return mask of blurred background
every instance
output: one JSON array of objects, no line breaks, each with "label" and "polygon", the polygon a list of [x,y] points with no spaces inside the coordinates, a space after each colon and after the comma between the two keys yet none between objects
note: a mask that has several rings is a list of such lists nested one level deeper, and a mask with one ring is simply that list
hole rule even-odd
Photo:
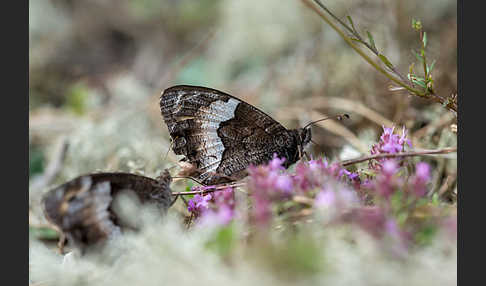
[{"label": "blurred background", "polygon": [[[456,135],[448,128],[455,120],[454,116],[441,105],[408,95],[402,91],[390,91],[391,82],[375,70],[358,55],[321,19],[299,0],[279,1],[193,0],[104,0],[92,1],[53,0],[49,1],[29,1],[29,124],[30,224],[38,223],[43,220],[38,204],[41,196],[48,188],[82,174],[98,171],[129,171],[156,177],[164,168],[175,166],[179,158],[169,151],[170,140],[159,110],[159,96],[164,89],[177,84],[201,85],[225,91],[258,107],[289,128],[296,128],[316,119],[344,112],[352,117],[343,122],[325,121],[313,127],[313,139],[318,145],[309,146],[309,152],[315,156],[326,156],[332,161],[354,158],[369,153],[370,146],[378,140],[384,124],[408,127],[415,148],[437,149],[456,145]],[[436,60],[433,76],[436,92],[444,97],[457,93],[457,31],[456,0],[403,1],[363,0],[323,1],[338,17],[352,16],[356,27],[365,35],[367,30],[373,34],[377,48],[406,76],[410,63],[417,62],[412,50],[420,48],[419,36],[411,27],[412,18],[421,20],[428,37],[428,58]],[[455,189],[456,160],[426,158],[434,167],[433,188],[441,188],[448,179],[447,192]]]}]

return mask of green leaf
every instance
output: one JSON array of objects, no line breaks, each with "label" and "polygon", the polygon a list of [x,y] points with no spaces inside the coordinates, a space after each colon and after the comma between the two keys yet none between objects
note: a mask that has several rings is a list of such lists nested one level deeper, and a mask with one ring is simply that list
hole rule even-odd
[{"label": "green leaf", "polygon": [[233,224],[229,224],[220,228],[216,230],[212,237],[206,244],[207,248],[214,251],[220,255],[224,256],[229,254],[236,241],[235,238],[236,236]]},{"label": "green leaf", "polygon": [[191,191],[194,184],[193,183],[189,181],[189,183],[188,181],[185,189],[186,192],[190,192]]},{"label": "green leaf", "polygon": [[413,71],[413,70],[415,63],[412,63],[409,68],[409,72],[408,77],[410,81],[410,76],[414,74]]},{"label": "green leaf", "polygon": [[375,44],[374,40],[370,32],[368,31],[367,30],[368,39],[369,37],[370,44],[373,48],[373,49],[377,50]]},{"label": "green leaf", "polygon": [[397,223],[400,225],[404,225],[408,218],[408,213],[406,212],[400,212],[397,216]]},{"label": "green leaf", "polygon": [[434,192],[431,199],[431,203],[436,206],[438,206],[440,203],[440,198],[438,192]]},{"label": "green leaf", "polygon": [[423,62],[423,58],[420,54],[415,51],[412,51],[412,53],[416,56],[417,60],[420,60],[418,61]]},{"label": "green leaf", "polygon": [[71,87],[67,94],[67,108],[68,108],[78,115],[83,115],[85,112],[87,108],[87,102],[90,95],[88,88],[88,87],[83,84],[79,83],[72,86]]},{"label": "green leaf", "polygon": [[425,48],[427,45],[427,35],[425,31],[423,34],[423,44]]},{"label": "green leaf", "polygon": [[414,77],[416,78],[412,78],[412,82],[424,88],[426,88],[426,84],[424,79],[419,77]]},{"label": "green leaf", "polygon": [[393,66],[389,60],[382,54],[379,54],[379,57],[384,64],[391,69],[393,68]]},{"label": "green leaf", "polygon": [[432,71],[434,67],[436,61],[434,59],[429,67],[428,65],[427,68],[427,74],[430,74]]},{"label": "green leaf", "polygon": [[29,234],[33,236],[38,239],[47,240],[57,240],[59,237],[59,233],[53,229],[52,228],[42,227],[35,227],[29,226]]},{"label": "green leaf", "polygon": [[393,210],[396,211],[400,210],[400,209],[403,205],[403,192],[399,191],[398,191],[394,193],[393,193],[391,197],[391,205]]},{"label": "green leaf", "polygon": [[347,18],[352,27],[352,29],[354,32],[358,32],[356,30],[353,22],[351,16],[348,15]]},{"label": "green leaf", "polygon": [[434,237],[438,231],[438,227],[435,225],[430,224],[424,227],[419,231],[415,234],[415,238],[416,242],[420,245],[426,245],[431,243]]},{"label": "green leaf", "polygon": [[34,175],[42,173],[44,171],[45,163],[45,158],[43,150],[38,147],[34,146],[30,148],[29,149],[29,177],[33,176]]}]

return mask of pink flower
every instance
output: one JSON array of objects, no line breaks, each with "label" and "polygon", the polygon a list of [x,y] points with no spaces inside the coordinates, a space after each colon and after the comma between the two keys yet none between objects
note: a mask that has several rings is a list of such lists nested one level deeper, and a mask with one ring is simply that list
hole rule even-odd
[{"label": "pink flower", "polygon": [[369,233],[375,237],[381,237],[383,234],[385,229],[386,219],[384,211],[380,208],[376,207],[363,207],[355,210],[355,215],[354,220],[361,228]]},{"label": "pink flower", "polygon": [[320,207],[329,207],[334,204],[336,200],[336,196],[335,192],[331,191],[322,191],[317,194],[314,204],[315,202],[315,206]]},{"label": "pink flower", "polygon": [[268,164],[270,171],[274,171],[283,170],[285,169],[282,165],[285,161],[287,159],[283,158],[278,158],[276,153],[274,153],[273,158]]},{"label": "pink flower", "polygon": [[425,196],[427,192],[427,188],[426,186],[430,179],[430,167],[427,163],[423,162],[419,162],[421,163],[417,163],[415,175],[411,178],[409,186],[417,197],[421,197]]},{"label": "pink flower", "polygon": [[406,138],[408,132],[405,127],[406,126],[403,126],[402,131],[402,135],[399,140],[399,144],[403,146],[406,144],[410,147],[412,147],[412,144],[410,139]]},{"label": "pink flower", "polygon": [[253,216],[257,224],[261,226],[265,226],[269,223],[272,216],[271,204],[270,200],[264,197],[260,196],[256,196],[254,199],[253,208]]},{"label": "pink flower", "polygon": [[226,225],[230,223],[234,217],[234,213],[235,213],[233,209],[226,205],[222,205],[218,210],[211,210],[211,209],[203,213],[201,217],[198,221],[198,226],[203,227],[219,226]]},{"label": "pink flower", "polygon": [[419,162],[416,166],[416,177],[423,181],[428,181],[430,178],[430,167],[427,163],[423,162]]},{"label": "pink flower", "polygon": [[286,160],[275,157],[269,163],[268,165],[252,166],[248,167],[249,177],[249,188],[254,192],[263,195],[273,198],[279,198],[287,196],[291,194],[294,188],[292,179],[289,175],[283,172],[285,169],[280,165]]},{"label": "pink flower", "polygon": [[[403,127],[401,136],[393,133],[395,127],[387,128],[383,126],[383,132],[378,143],[373,145],[370,151],[371,155],[382,154],[392,154],[399,153],[405,151],[405,145],[412,147],[411,141],[407,137],[407,130]],[[382,158],[383,159],[371,160],[369,163],[370,168],[377,170],[381,169],[383,163],[390,159]]]},{"label": "pink flower", "polygon": [[248,187],[251,192],[253,201],[252,215],[258,224],[265,225],[270,221],[272,214],[272,202],[277,201],[281,201],[291,195],[294,189],[294,183],[291,177],[283,171],[286,169],[281,165],[285,160],[284,158],[280,159],[275,154],[273,159],[266,165],[254,166],[250,166],[248,169],[249,176]]},{"label": "pink flower", "polygon": [[314,202],[314,206],[318,208],[331,209],[332,212],[331,215],[336,215],[338,216],[343,213],[347,212],[350,208],[355,206],[359,201],[359,200],[355,191],[351,189],[349,189],[341,183],[337,181],[333,182],[327,181],[320,191],[317,195]]},{"label": "pink flower", "polygon": [[387,160],[383,165],[382,173],[386,175],[387,176],[393,176],[398,171],[399,167],[396,161],[394,160]]},{"label": "pink flower", "polygon": [[359,182],[359,176],[357,173],[353,173],[347,170],[337,163],[330,164],[324,159],[319,160],[312,160],[307,163],[305,162],[298,162],[295,168],[296,173],[293,179],[295,187],[300,191],[306,192],[322,185],[326,181],[329,176],[338,180],[344,181],[348,180],[352,182]]},{"label": "pink flower", "polygon": [[223,190],[213,192],[213,200],[215,205],[217,206],[221,206],[225,205],[234,208],[235,205],[233,188],[229,187]]},{"label": "pink flower", "polygon": [[374,181],[369,184],[374,191],[378,194],[388,200],[392,194],[403,185],[403,180],[396,175],[399,169],[398,163],[395,160],[391,159],[384,162],[382,168],[381,172],[377,175]]},{"label": "pink flower", "polygon": [[211,194],[204,195],[204,196],[197,194],[193,197],[194,198],[189,200],[188,205],[188,211],[193,213],[200,214],[208,210],[209,208],[209,202],[212,198]]},{"label": "pink flower", "polygon": [[286,194],[290,194],[292,192],[293,188],[293,183],[291,178],[287,175],[278,175],[274,182],[274,188]]},{"label": "pink flower", "polygon": [[319,171],[321,171],[328,167],[328,165],[327,160],[323,159],[319,160],[312,160],[308,162],[309,169],[314,172]]}]

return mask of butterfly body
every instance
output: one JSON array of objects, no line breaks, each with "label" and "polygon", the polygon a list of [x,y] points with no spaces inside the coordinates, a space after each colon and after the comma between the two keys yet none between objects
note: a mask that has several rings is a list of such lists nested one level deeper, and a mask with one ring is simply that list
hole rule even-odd
[{"label": "butterfly body", "polygon": [[281,158],[287,158],[283,166],[288,167],[301,158],[304,146],[309,142],[311,137],[310,128],[305,128],[288,130],[279,123],[257,108],[239,99],[221,91],[204,87],[182,85],[169,88],[163,92],[160,103],[162,115],[168,127],[169,133],[173,141],[173,149],[176,154],[185,156],[184,160],[195,165],[199,172],[192,175],[197,179],[207,185],[222,183],[240,179],[246,176],[246,168],[251,165],[258,165],[269,162],[275,154]]}]

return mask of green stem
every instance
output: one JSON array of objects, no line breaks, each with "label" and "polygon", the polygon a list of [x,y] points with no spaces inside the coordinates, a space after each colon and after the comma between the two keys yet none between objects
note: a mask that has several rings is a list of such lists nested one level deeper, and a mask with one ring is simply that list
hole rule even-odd
[{"label": "green stem", "polygon": [[326,15],[319,10],[308,0],[302,0],[307,6],[313,10],[327,23],[356,51],[361,57],[376,69],[392,81],[406,89],[410,92],[415,94],[421,97],[426,97],[426,95],[420,91],[416,89],[412,88],[398,79],[391,75],[385,70],[377,63],[375,62],[369,57],[359,48],[355,45],[351,39],[338,27],[328,19]]}]

